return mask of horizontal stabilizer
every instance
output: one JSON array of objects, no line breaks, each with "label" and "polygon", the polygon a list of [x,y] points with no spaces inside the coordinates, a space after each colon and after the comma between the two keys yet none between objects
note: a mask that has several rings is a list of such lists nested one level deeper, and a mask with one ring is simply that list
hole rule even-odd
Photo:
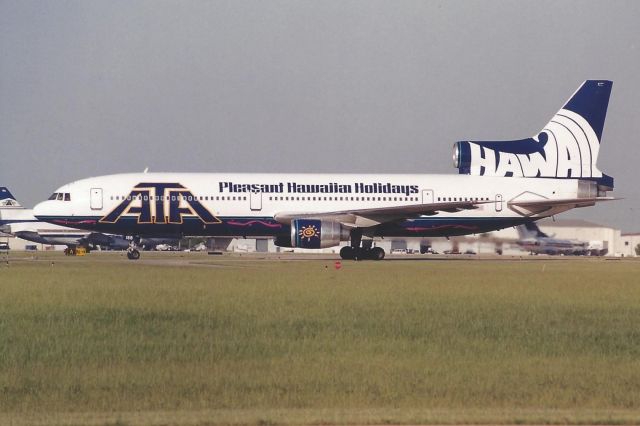
[{"label": "horizontal stabilizer", "polygon": [[508,203],[509,208],[517,212],[526,216],[537,215],[544,213],[548,216],[554,214],[574,208],[586,207],[595,205],[596,202],[612,201],[617,200],[620,198],[610,197],[594,197],[592,198],[555,199],[547,199],[527,201],[512,201]]}]

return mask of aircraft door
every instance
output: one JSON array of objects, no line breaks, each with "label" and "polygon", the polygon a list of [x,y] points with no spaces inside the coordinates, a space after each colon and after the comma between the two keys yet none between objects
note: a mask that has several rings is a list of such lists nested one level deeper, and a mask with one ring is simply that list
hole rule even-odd
[{"label": "aircraft door", "polygon": [[430,190],[422,190],[422,203],[425,204],[432,204],[434,201],[434,191],[429,189]]},{"label": "aircraft door", "polygon": [[103,199],[102,188],[91,188],[90,193],[90,206],[92,210],[101,210],[103,207]]},{"label": "aircraft door", "polygon": [[503,199],[502,194],[496,194],[495,203],[495,208],[496,212],[498,212],[502,211],[503,205]]},{"label": "aircraft door", "polygon": [[260,191],[254,191],[252,190],[250,194],[250,209],[253,211],[260,211],[262,208],[262,192]]}]

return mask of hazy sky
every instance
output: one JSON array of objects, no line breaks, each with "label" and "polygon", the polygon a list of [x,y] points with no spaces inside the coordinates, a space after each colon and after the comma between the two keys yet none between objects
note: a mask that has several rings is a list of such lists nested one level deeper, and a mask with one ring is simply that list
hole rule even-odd
[{"label": "hazy sky", "polygon": [[143,170],[162,171],[365,172],[456,173],[451,160],[452,144],[459,140],[496,140],[534,136],[586,78],[614,80],[598,166],[616,180],[616,195],[626,199],[560,216],[579,217],[631,231],[640,231],[640,151],[637,146],[640,133],[640,1],[344,1],[46,1],[0,1],[0,185],[9,187],[22,204],[32,206],[66,182],[90,176]]}]

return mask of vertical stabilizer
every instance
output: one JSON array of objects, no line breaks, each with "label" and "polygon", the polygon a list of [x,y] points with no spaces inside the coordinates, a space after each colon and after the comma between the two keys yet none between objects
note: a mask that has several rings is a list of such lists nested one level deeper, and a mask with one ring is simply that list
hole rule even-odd
[{"label": "vertical stabilizer", "polygon": [[0,209],[11,208],[22,208],[22,207],[11,193],[8,188],[4,187],[0,187]]},{"label": "vertical stabilizer", "polygon": [[596,166],[613,82],[606,80],[586,80],[538,134],[530,138],[510,141],[467,141],[457,142],[454,146],[454,162],[460,173],[482,176],[576,178],[596,180],[604,190],[613,188],[613,179],[603,174]]},{"label": "vertical stabilizer", "polygon": [[523,225],[535,238],[548,238],[547,234],[541,231],[535,222],[528,222]]}]

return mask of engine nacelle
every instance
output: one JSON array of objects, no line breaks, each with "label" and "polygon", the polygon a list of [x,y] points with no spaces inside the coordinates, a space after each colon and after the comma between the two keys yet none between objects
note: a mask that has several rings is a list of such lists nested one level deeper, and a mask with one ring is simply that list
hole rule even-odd
[{"label": "engine nacelle", "polygon": [[339,223],[327,220],[309,219],[295,219],[291,221],[291,247],[296,247],[308,249],[314,249],[331,247],[339,245],[341,241],[345,241],[349,239],[349,231]]}]

